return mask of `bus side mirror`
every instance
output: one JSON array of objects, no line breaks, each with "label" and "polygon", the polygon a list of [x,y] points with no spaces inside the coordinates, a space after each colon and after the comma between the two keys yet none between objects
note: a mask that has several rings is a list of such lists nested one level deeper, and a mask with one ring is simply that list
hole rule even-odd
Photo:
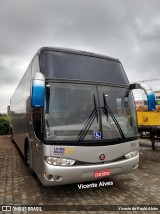
[{"label": "bus side mirror", "polygon": [[39,72],[35,73],[35,74],[33,78],[32,85],[32,91],[31,102],[31,106],[34,108],[44,108],[44,104],[45,88],[45,78],[43,74]]},{"label": "bus side mirror", "polygon": [[147,97],[148,101],[148,111],[151,111],[156,109],[156,102],[154,93],[152,89],[147,85],[143,83],[133,83],[135,84],[130,84],[130,90],[136,89],[140,89],[144,90],[145,93]]}]

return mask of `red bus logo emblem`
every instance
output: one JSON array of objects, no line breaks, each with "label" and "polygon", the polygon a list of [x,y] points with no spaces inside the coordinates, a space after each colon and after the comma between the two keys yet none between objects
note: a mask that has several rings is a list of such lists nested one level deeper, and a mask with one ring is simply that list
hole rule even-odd
[{"label": "red bus logo emblem", "polygon": [[105,159],[105,154],[101,154],[99,157],[99,158],[101,161]]}]

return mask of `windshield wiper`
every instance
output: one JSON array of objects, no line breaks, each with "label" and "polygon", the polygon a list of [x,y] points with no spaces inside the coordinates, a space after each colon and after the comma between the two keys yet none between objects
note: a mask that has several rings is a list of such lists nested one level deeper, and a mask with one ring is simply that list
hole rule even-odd
[{"label": "windshield wiper", "polygon": [[97,117],[97,124],[98,122],[98,112],[95,99],[95,95],[93,95],[94,101],[94,108],[90,115],[81,131],[80,130],[78,142],[80,142],[78,143],[82,142],[87,133],[91,126],[95,118]]},{"label": "windshield wiper", "polygon": [[103,99],[104,107],[102,107],[102,109],[107,118],[107,122],[108,120],[108,113],[109,113],[113,120],[121,136],[123,140],[125,140],[125,136],[116,118],[111,110],[108,105],[105,97],[105,95],[103,92]]}]

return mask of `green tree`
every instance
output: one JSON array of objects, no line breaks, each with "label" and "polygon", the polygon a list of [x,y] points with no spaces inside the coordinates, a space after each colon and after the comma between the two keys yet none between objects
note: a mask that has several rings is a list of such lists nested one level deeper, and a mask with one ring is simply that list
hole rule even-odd
[{"label": "green tree", "polygon": [[9,123],[8,116],[5,114],[0,114],[0,135],[5,135],[9,134]]}]

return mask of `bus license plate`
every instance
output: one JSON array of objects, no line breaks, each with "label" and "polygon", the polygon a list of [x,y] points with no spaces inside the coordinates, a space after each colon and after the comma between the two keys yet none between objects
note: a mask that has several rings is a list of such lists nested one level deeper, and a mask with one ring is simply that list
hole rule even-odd
[{"label": "bus license plate", "polygon": [[94,171],[94,176],[95,178],[100,177],[109,176],[110,174],[110,170],[108,169],[106,170],[102,170]]}]

